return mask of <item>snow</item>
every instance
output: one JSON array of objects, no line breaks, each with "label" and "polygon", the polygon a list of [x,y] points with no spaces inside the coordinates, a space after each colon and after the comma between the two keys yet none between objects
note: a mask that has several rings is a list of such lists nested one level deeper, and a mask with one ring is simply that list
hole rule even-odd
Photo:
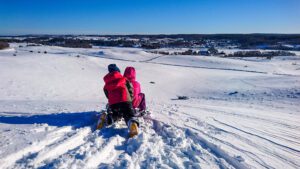
[{"label": "snow", "polygon": [[[49,46],[29,46],[12,43],[10,49],[0,50],[0,168],[300,168],[300,109],[299,105],[300,95],[300,56],[275,57],[271,60],[252,58],[227,58],[196,56],[168,55],[167,56],[148,53],[142,49],[134,48],[98,47],[90,49],[78,49]],[[100,111],[105,108],[106,99],[102,90],[104,83],[102,78],[107,72],[107,65],[111,63],[116,63],[122,71],[128,66],[134,66],[137,71],[137,78],[142,86],[142,91],[146,94],[148,107],[152,115],[151,119],[141,119],[140,134],[132,139],[128,139],[127,129],[124,122],[120,122],[109,128],[98,131],[93,130]],[[188,100],[178,100],[177,96],[188,96]]]}]

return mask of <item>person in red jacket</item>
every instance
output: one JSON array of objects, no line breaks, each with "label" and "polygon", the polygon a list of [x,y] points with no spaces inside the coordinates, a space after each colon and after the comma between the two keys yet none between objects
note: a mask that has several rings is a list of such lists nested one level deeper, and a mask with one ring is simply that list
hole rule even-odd
[{"label": "person in red jacket", "polygon": [[136,72],[134,67],[126,67],[125,71],[123,76],[128,80],[130,81],[133,87],[133,102],[132,100],[133,107],[138,109],[140,113],[141,112],[143,112],[147,109],[146,108],[145,94],[141,93],[141,89],[140,84],[137,80],[136,82]]},{"label": "person in red jacket", "polygon": [[119,68],[114,64],[109,64],[108,69],[109,73],[103,78],[105,83],[103,90],[105,94],[108,99],[109,108],[111,112],[107,114],[102,112],[98,125],[97,123],[97,129],[101,129],[106,125],[110,125],[124,117],[124,119],[130,131],[130,138],[138,134],[138,127],[139,123],[135,117],[135,111],[132,105],[133,95],[133,91],[132,84],[125,78],[122,75]]}]

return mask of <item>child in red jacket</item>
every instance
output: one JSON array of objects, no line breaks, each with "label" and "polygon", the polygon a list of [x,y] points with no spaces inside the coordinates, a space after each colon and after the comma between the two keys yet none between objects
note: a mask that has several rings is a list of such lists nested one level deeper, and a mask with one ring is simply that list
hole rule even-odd
[{"label": "child in red jacket", "polygon": [[134,118],[135,112],[135,111],[132,105],[133,95],[132,86],[130,82],[125,78],[124,78],[120,72],[120,69],[114,64],[110,64],[109,66],[108,64],[108,69],[109,73],[103,78],[105,83],[105,85],[103,89],[105,94],[108,99],[109,109],[110,109],[112,113],[107,113],[109,114],[103,113],[101,116],[98,124],[97,125],[97,129],[101,129],[102,128],[106,125],[110,125],[122,118],[124,118],[125,121],[127,125],[130,130],[130,137],[134,137],[133,136],[138,134],[138,125],[139,125],[138,121]]}]

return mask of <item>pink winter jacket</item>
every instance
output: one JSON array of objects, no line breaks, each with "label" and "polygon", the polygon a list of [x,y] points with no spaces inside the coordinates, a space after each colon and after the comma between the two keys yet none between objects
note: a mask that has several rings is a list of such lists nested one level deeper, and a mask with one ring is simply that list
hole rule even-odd
[{"label": "pink winter jacket", "polygon": [[133,67],[127,67],[125,70],[124,75],[125,79],[126,77],[128,81],[131,82],[131,83],[133,87],[133,99],[132,103],[134,108],[137,108],[138,107],[140,103],[142,98],[139,95],[139,93],[141,93],[140,83],[136,81],[136,75],[135,68]]}]

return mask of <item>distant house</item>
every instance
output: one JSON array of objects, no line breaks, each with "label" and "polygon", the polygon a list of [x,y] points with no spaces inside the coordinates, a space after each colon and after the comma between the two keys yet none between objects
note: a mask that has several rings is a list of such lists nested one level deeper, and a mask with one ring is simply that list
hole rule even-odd
[{"label": "distant house", "polygon": [[219,52],[219,56],[224,57],[226,56],[226,53],[224,51],[220,51],[222,52]]},{"label": "distant house", "polygon": [[212,47],[211,47],[208,49],[208,53],[211,55],[217,55],[218,54],[218,50],[216,48]]},{"label": "distant house", "polygon": [[200,53],[200,55],[209,56],[210,55],[208,51],[199,51]]},{"label": "distant house", "polygon": [[200,54],[198,55],[209,56],[210,55],[209,51],[205,48],[201,48],[203,49],[200,49],[198,53]]},{"label": "distant house", "polygon": [[211,48],[206,49],[208,48],[201,48],[198,53],[199,55],[208,56],[213,56],[218,54],[218,50],[213,47],[209,47]]}]

